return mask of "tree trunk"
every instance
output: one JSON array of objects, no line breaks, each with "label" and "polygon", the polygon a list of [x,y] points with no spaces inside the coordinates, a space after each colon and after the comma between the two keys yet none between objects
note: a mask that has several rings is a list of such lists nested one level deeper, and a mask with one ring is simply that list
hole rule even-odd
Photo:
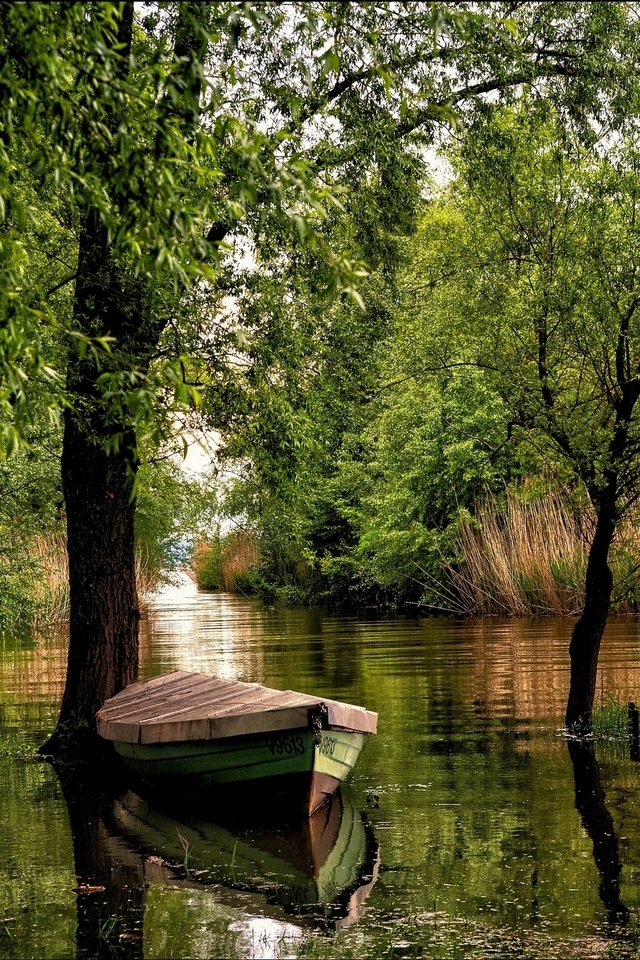
[{"label": "tree trunk", "polygon": [[[97,209],[87,209],[79,243],[74,310],[74,328],[89,339],[108,335],[114,340],[110,354],[81,343],[70,349],[67,372],[68,407],[65,413],[62,459],[62,478],[67,518],[70,596],[70,640],[65,690],[56,730],[39,751],[55,760],[90,759],[101,752],[101,742],[95,730],[95,714],[104,701],[137,679],[139,614],[135,572],[134,514],[138,457],[134,418],[129,407],[130,394],[145,377],[165,324],[160,310],[152,308],[147,279],[126,264]],[[202,65],[207,50],[207,36],[199,21],[206,18],[208,4],[181,4],[175,30],[174,58],[177,64],[166,98],[167,122],[180,125],[186,137],[197,128]],[[133,1],[121,4],[117,36],[107,31],[103,41],[119,53],[121,77],[128,77],[133,25]],[[113,202],[126,208],[128,184],[114,186],[110,181],[110,154],[100,155],[101,145],[91,143],[96,168],[112,191]],[[127,120],[119,115],[117,106],[106,105],[107,122],[115,130]],[[162,152],[156,144],[156,162]]]},{"label": "tree trunk", "polygon": [[[135,431],[109,399],[105,398],[99,379],[110,359],[96,357],[91,350],[74,349],[69,358],[67,388],[71,403],[65,413],[62,458],[62,479],[67,519],[70,598],[70,637],[66,683],[58,724],[53,735],[40,752],[60,758],[94,752],[99,743],[94,727],[94,715],[103,702],[137,678],[139,613],[135,570],[134,495],[137,460]],[[112,333],[118,342],[119,363],[142,328],[140,291],[129,289],[121,272],[113,265],[107,231],[94,212],[88,213],[81,238],[74,310],[76,327],[90,335],[95,331]]]},{"label": "tree trunk", "polygon": [[585,601],[583,611],[574,628],[570,645],[571,675],[565,722],[571,732],[581,735],[590,731],[596,687],[596,678],[600,646],[610,608],[613,580],[608,561],[610,548],[616,528],[617,518],[614,495],[602,498],[598,511],[595,533],[589,552],[585,584]]}]

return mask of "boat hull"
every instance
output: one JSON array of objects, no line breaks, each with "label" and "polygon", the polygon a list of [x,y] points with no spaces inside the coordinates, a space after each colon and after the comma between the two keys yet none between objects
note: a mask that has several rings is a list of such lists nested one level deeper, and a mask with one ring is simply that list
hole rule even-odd
[{"label": "boat hull", "polygon": [[[308,729],[296,729],[274,733],[233,737],[216,740],[200,740],[147,744],[138,744],[114,741],[115,748],[129,770],[145,783],[159,786],[172,793],[204,800],[234,801],[238,797],[250,805],[284,804],[303,809],[308,815],[321,806],[350,775],[367,737],[365,733],[327,728],[318,733]],[[250,794],[246,787],[253,784],[255,788]]]}]

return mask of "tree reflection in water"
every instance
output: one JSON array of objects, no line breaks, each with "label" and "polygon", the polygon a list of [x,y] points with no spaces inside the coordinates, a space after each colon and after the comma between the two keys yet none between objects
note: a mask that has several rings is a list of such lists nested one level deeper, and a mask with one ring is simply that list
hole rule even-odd
[{"label": "tree reflection in water", "polygon": [[104,781],[100,788],[94,783],[78,776],[78,771],[57,770],[62,790],[68,809],[73,842],[74,860],[77,882],[77,960],[143,960],[143,925],[145,902],[144,864],[142,858],[110,831],[108,825],[116,791],[105,792]]},{"label": "tree reflection in water", "polygon": [[600,875],[599,895],[606,909],[608,922],[615,925],[625,925],[629,918],[629,911],[620,898],[620,884],[621,866],[618,841],[612,817],[606,805],[606,796],[602,785],[600,769],[593,743],[574,740],[568,740],[568,748],[573,768],[575,791],[575,805],[585,829],[592,841],[594,860]]}]

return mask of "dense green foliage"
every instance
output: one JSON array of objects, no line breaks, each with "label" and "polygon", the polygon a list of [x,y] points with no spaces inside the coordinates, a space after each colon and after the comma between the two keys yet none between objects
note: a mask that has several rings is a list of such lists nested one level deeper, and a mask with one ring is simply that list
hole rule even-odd
[{"label": "dense green foliage", "polygon": [[[63,521],[63,507],[59,479],[59,432],[42,425],[40,430],[34,425],[29,432],[30,447],[15,452],[11,459],[0,461],[0,486],[3,492],[0,502],[0,631],[4,633],[8,629],[18,626],[24,628],[45,612],[49,603],[56,604],[55,588],[51,582],[49,590],[44,585],[49,564],[57,550],[58,537]],[[66,573],[62,564],[62,579]]]},{"label": "dense green foliage", "polygon": [[[64,384],[66,358],[96,357],[99,392],[113,422],[113,446],[127,422],[159,438],[167,427],[168,386],[182,404],[205,402],[210,422],[226,432],[229,455],[252,451],[252,476],[263,493],[276,487],[281,501],[292,499],[282,488],[295,475],[296,495],[305,502],[310,492],[298,488],[311,460],[335,459],[345,436],[359,436],[371,416],[360,408],[384,375],[377,344],[389,333],[403,251],[399,242],[423,216],[424,145],[437,139],[438,126],[479,105],[483,93],[516,91],[524,81],[536,81],[535,96],[553,95],[580,130],[589,116],[611,123],[628,104],[633,28],[624,4],[477,5],[472,8],[433,4],[296,4],[292,9],[260,4],[206,4],[193,6],[168,4],[162,13],[150,6],[134,23],[128,65],[115,41],[127,4],[100,4],[87,15],[82,5],[14,4],[2,8],[1,38],[6,55],[0,78],[3,92],[2,191],[3,307],[7,320],[2,341],[2,427],[8,447],[20,442],[38,404],[52,416],[72,399]],[[164,330],[157,360],[131,354],[135,343],[113,343],[108,312],[87,326],[71,309],[78,240],[88,210],[107,231],[117,283],[155,319],[147,331]],[[316,478],[309,478],[318,517],[318,552],[340,536],[331,517],[334,494],[317,490]],[[188,63],[170,58],[171,44],[180,53],[189,36],[198,44]],[[223,261],[220,238],[250,257]],[[353,298],[350,304],[329,299],[340,288]],[[444,405],[456,402],[449,386]],[[206,62],[207,84],[197,74]],[[290,539],[308,536],[292,527]]]},{"label": "dense green foliage", "polygon": [[[466,609],[458,591],[467,561],[464,532],[478,503],[489,494],[497,510],[509,485],[525,500],[561,493],[566,517],[557,523],[576,527],[576,546],[593,531],[584,509],[585,491],[597,514],[612,489],[619,517],[633,509],[637,495],[638,418],[636,413],[638,318],[637,144],[634,123],[621,121],[614,139],[608,131],[587,141],[550,107],[525,99],[520,105],[480,116],[449,156],[452,178],[421,203],[417,227],[409,242],[398,243],[392,273],[370,275],[370,321],[377,319],[379,303],[385,302],[384,317],[350,377],[333,381],[334,366],[316,365],[307,386],[304,411],[314,410],[297,474],[273,505],[274,485],[258,475],[260,440],[253,437],[252,481],[235,487],[227,503],[259,531],[263,576],[273,585],[298,582],[312,598],[372,602],[418,601],[433,608]],[[634,564],[624,557],[636,548],[633,522],[617,532],[617,601],[635,584]],[[559,591],[573,561],[567,556],[552,560],[552,572]],[[503,597],[487,608],[518,610]],[[532,599],[530,610],[547,609]]]},{"label": "dense green foliage", "polygon": [[[416,601],[437,605],[442,570],[458,563],[459,537],[479,497],[534,477],[584,485],[600,519],[606,518],[604,566],[619,514],[636,497],[635,210],[638,22],[627,3],[170,3],[140,7],[129,1],[97,4],[19,3],[0,8],[0,254],[0,433],[6,455],[26,445],[39,422],[62,434],[61,459],[70,580],[70,656],[62,713],[69,724],[90,720],[100,702],[136,677],[139,612],[134,557],[136,536],[156,566],[176,524],[191,523],[183,487],[174,475],[144,470],[146,452],[163,457],[176,429],[176,411],[188,411],[221,437],[220,462],[239,477],[218,519],[244,528],[244,540],[222,543],[236,585],[271,598],[284,589],[288,599],[333,598],[359,602]],[[428,151],[449,149],[455,183],[442,191],[427,181]],[[452,130],[460,148],[446,146]]]}]

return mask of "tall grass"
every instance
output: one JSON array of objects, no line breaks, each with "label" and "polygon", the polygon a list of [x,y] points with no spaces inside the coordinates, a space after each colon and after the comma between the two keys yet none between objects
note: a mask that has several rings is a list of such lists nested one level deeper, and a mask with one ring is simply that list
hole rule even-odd
[{"label": "tall grass", "polygon": [[256,536],[252,531],[238,530],[225,539],[222,550],[221,561],[223,586],[225,590],[232,591],[237,588],[239,580],[244,577],[252,570],[257,568],[260,562],[260,555]]},{"label": "tall grass", "polygon": [[618,740],[627,741],[629,737],[629,708],[626,702],[622,702],[609,693],[601,702],[594,704],[592,723],[593,736],[597,739]]},{"label": "tall grass", "polygon": [[136,580],[139,606],[142,612],[146,608],[151,594],[161,582],[167,582],[162,570],[150,562],[149,553],[140,543],[136,546],[135,562]]},{"label": "tall grass", "polygon": [[[501,505],[495,497],[487,498],[477,507],[474,519],[460,526],[457,545],[458,561],[444,563],[450,586],[447,592],[447,601],[450,607],[454,596],[457,612],[467,615],[503,614],[508,615],[569,615],[578,613],[582,609],[587,556],[595,525],[594,511],[587,505],[579,509],[566,497],[552,494],[530,503],[511,491]],[[637,609],[638,561],[640,557],[640,529],[636,518],[630,518],[620,527],[611,559],[614,576],[614,602],[619,613]]]},{"label": "tall grass", "polygon": [[38,574],[34,583],[34,601],[36,625],[41,626],[68,618],[69,610],[68,559],[65,534],[61,531],[40,534],[32,540],[29,547],[30,556],[35,563]]},{"label": "tall grass", "polygon": [[[28,547],[32,568],[35,572],[32,585],[25,585],[25,589],[30,589],[33,594],[34,626],[40,627],[68,619],[69,613],[68,557],[65,534],[61,531],[42,533],[30,541]],[[138,547],[136,551],[136,578],[140,605],[144,610],[149,596],[158,583],[162,573],[150,564],[144,549]]]},{"label": "tall grass", "polygon": [[232,593],[239,588],[250,572],[258,568],[260,561],[260,555],[257,538],[254,532],[248,530],[240,529],[222,538],[217,538],[198,545],[195,552],[192,567],[196,582],[200,588],[209,590],[222,589]]}]

